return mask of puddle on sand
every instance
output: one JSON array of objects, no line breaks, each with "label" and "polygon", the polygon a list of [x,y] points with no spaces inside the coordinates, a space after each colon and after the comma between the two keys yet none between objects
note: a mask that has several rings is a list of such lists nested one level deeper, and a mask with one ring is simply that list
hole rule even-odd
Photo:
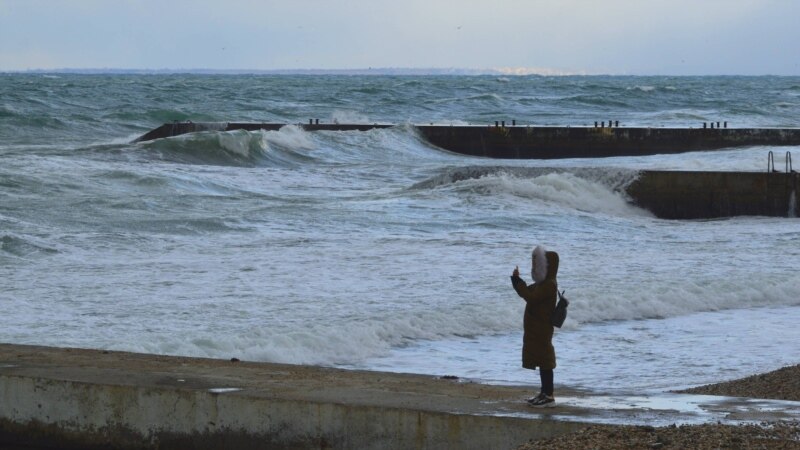
[{"label": "puddle on sand", "polygon": [[555,408],[539,409],[527,407],[522,400],[512,405],[502,402],[483,402],[496,408],[492,415],[507,417],[519,417],[610,424],[622,424],[664,426],[675,424],[699,424],[717,422],[729,424],[756,423],[767,421],[800,420],[800,402],[685,394],[644,395],[642,396],[568,396],[558,397]]},{"label": "puddle on sand", "polygon": [[686,394],[666,394],[643,396],[605,396],[563,397],[558,399],[560,405],[589,409],[597,413],[589,416],[580,416],[580,419],[605,423],[638,423],[652,425],[687,424],[697,424],[715,422],[735,424],[741,423],[784,420],[800,420],[800,402]]}]

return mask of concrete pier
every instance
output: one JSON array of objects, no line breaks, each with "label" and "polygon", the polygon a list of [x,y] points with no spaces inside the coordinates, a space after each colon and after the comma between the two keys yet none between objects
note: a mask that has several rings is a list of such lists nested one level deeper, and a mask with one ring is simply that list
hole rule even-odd
[{"label": "concrete pier", "polygon": [[648,210],[658,217],[668,219],[702,219],[741,216],[797,217],[800,206],[799,192],[800,186],[800,173],[738,172],[684,171],[642,171],[638,179],[627,188],[627,193],[636,205]]},{"label": "concrete pier", "polygon": [[800,416],[800,403],[680,394],[641,394],[626,396],[601,396],[557,386],[557,407],[542,410],[529,408],[525,402],[539,386],[495,386],[435,376],[344,370],[316,367],[163,356],[91,350],[0,344],[0,446],[30,446],[46,448],[261,449],[329,448],[334,449],[510,449],[531,439],[572,432],[590,423],[611,423],[661,425],[690,423],[795,420]]},{"label": "concrete pier", "polygon": [[[800,129],[666,129],[599,127],[591,128],[498,126],[419,126],[415,127],[431,144],[461,154],[494,158],[535,159],[597,157],[673,153],[754,145],[800,145]],[[668,219],[702,219],[748,215],[783,217],[796,217],[800,206],[798,201],[799,175],[794,172],[785,173],[763,172],[657,171],[642,171],[637,180],[626,189],[634,204],[653,212],[658,217]],[[287,125],[263,123],[176,123],[162,125],[139,138],[139,142],[202,131],[259,130],[275,131]],[[364,131],[376,128],[388,128],[394,125],[319,124],[296,125],[310,131]]]},{"label": "concrete pier", "polygon": [[59,448],[176,448],[199,449],[326,448],[337,449],[512,448],[532,437],[548,436],[575,430],[581,423],[575,420],[557,420],[529,414],[523,400],[533,389],[495,387],[428,376],[337,370],[327,368],[146,355],[88,350],[0,345],[0,444],[48,446],[57,443]]},{"label": "concrete pier", "polygon": [[[771,146],[800,145],[800,129],[742,128],[639,128],[617,127],[543,127],[519,125],[476,126],[470,125],[413,125],[423,138],[437,147],[460,154],[493,158],[518,159],[594,158],[599,157],[652,155],[759,145]],[[288,125],[280,123],[208,123],[176,122],[162,125],[138,138],[136,143],[194,132],[205,131],[259,130],[274,131]],[[324,124],[311,123],[296,125],[308,131],[365,131],[370,129],[389,128],[395,126],[390,124]]]}]

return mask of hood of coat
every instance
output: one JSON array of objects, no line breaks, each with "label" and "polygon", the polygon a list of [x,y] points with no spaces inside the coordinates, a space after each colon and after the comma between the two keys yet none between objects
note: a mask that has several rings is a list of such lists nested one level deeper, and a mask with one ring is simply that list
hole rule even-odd
[{"label": "hood of coat", "polygon": [[556,252],[548,251],[543,246],[539,245],[534,248],[532,255],[532,265],[531,274],[532,278],[535,283],[540,283],[548,279],[556,280],[559,263],[559,257]]}]

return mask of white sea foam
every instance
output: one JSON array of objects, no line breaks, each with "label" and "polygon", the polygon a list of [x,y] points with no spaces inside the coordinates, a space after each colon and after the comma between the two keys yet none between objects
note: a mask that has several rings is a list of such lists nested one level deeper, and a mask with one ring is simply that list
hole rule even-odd
[{"label": "white sea foam", "polygon": [[[398,312],[383,316],[365,318],[352,322],[330,317],[317,323],[311,322],[299,327],[261,327],[239,332],[223,331],[226,327],[217,332],[190,331],[177,338],[163,335],[160,345],[134,346],[135,350],[151,352],[252,360],[307,364],[340,365],[358,364],[366,360],[388,356],[392,350],[425,341],[468,339],[511,332],[521,327],[522,303],[504,282],[503,290],[495,295],[503,301],[488,301],[479,305],[456,306],[444,311],[437,310]],[[624,321],[687,316],[699,312],[782,305],[799,305],[800,285],[796,280],[788,280],[773,286],[748,286],[744,283],[729,286],[731,293],[721,294],[719,286],[695,284],[682,288],[663,286],[642,286],[640,290],[618,290],[614,292],[590,291],[584,289],[571,289],[569,318],[563,330],[566,334],[590,325],[610,321]],[[130,343],[120,344],[111,347],[130,350]]]},{"label": "white sea foam", "polygon": [[296,125],[287,125],[276,131],[269,131],[260,133],[269,144],[273,146],[278,146],[285,149],[294,151],[315,149],[316,145],[311,135]]},{"label": "white sea foam", "polygon": [[362,113],[356,111],[350,110],[343,110],[337,109],[332,112],[330,120],[334,123],[351,124],[366,124],[371,123],[368,116]]},{"label": "white sea foam", "polygon": [[251,132],[241,130],[217,133],[220,147],[226,151],[247,158],[256,157],[264,154],[275,148],[285,152],[299,152],[315,148],[315,144],[309,134],[297,125],[287,125],[276,131],[261,131]]},{"label": "white sea foam", "polygon": [[[699,312],[772,306],[800,306],[800,278],[785,278],[766,283],[755,283],[750,279],[724,280],[712,280],[699,277],[675,277],[671,282],[642,280],[637,289],[618,290],[610,283],[573,289],[571,294],[570,317],[573,321],[569,326],[574,327],[581,324],[611,320],[632,320],[673,317]],[[564,288],[570,283],[565,281]]]},{"label": "white sea foam", "polygon": [[550,168],[502,167],[482,167],[478,166],[444,171],[440,174],[413,186],[414,189],[426,189],[446,187],[461,192],[469,192],[482,193],[487,196],[501,196],[508,195],[534,201],[544,205],[614,215],[650,216],[649,212],[631,205],[624,189],[638,176],[636,171],[607,168],[558,169]]},{"label": "white sea foam", "polygon": [[530,200],[540,201],[551,205],[584,211],[616,215],[626,215],[651,216],[647,211],[633,206],[627,202],[623,193],[612,191],[608,186],[589,180],[584,179],[567,172],[557,173],[550,173],[530,178],[523,178],[502,172],[475,179],[460,181],[456,183],[457,189],[463,189],[484,191],[489,195],[497,195],[508,194]]}]

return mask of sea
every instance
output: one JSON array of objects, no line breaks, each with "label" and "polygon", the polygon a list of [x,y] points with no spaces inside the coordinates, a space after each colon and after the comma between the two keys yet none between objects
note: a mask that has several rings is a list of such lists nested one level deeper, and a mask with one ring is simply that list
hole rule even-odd
[{"label": "sea", "polygon": [[[0,83],[0,342],[113,350],[451,376],[480,383],[538,385],[538,373],[520,368],[524,303],[513,291],[509,277],[516,265],[529,281],[531,250],[540,244],[560,254],[559,287],[571,301],[566,324],[555,332],[556,385],[602,393],[661,392],[761,373],[800,362],[800,220],[787,208],[787,217],[736,217],[712,220],[663,220],[633,205],[623,189],[644,169],[681,170],[767,171],[769,152],[783,172],[799,147],[754,147],[653,156],[546,160],[504,160],[464,156],[433,147],[415,131],[413,124],[506,124],[579,127],[613,119],[622,126],[702,127],[703,122],[727,122],[728,127],[800,127],[800,77],[737,77],[354,75],[4,73]],[[286,122],[279,131],[205,132],[139,143],[134,139],[165,122]],[[314,118],[323,123],[392,123],[396,127],[360,132],[307,132],[297,125]]]}]

